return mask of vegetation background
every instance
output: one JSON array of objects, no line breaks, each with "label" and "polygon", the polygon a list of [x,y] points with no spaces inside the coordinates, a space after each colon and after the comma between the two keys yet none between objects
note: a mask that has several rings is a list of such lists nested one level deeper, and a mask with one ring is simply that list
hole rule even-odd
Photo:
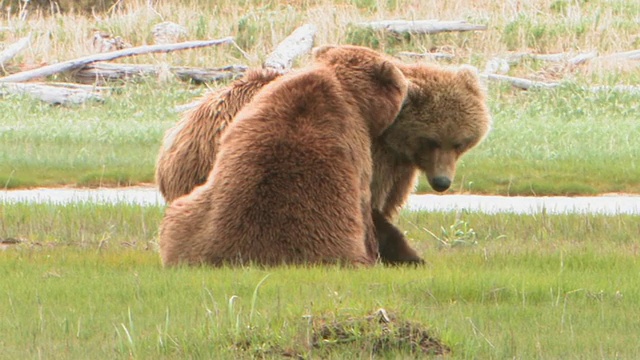
[{"label": "vegetation background", "polygon": [[[398,223],[428,264],[419,268],[346,269],[337,267],[208,269],[200,268],[161,269],[157,254],[157,229],[164,210],[161,206],[83,203],[61,204],[1,203],[0,212],[0,332],[0,358],[337,358],[417,358],[431,356],[464,359],[544,358],[549,359],[639,358],[640,308],[640,217],[633,215],[572,214],[550,215],[543,209],[535,214],[428,213],[402,212]],[[604,56],[640,48],[640,2],[618,0],[458,1],[387,0],[209,1],[0,1],[0,42],[6,46],[30,34],[31,46],[1,70],[6,74],[95,53],[92,41],[95,30],[120,37],[133,46],[153,43],[152,26],[168,20],[186,27],[185,40],[233,37],[238,45],[128,58],[118,62],[211,67],[233,64],[260,66],[264,56],[297,27],[308,22],[319,26],[315,44],[334,43],[367,45],[393,55],[403,51],[453,54],[443,65],[470,63],[482,71],[491,60],[518,53],[579,53],[597,50],[602,56],[580,66],[525,58],[511,65],[508,75],[544,81],[562,81],[560,88],[526,91],[491,82],[487,84],[495,128],[485,142],[462,159],[453,192],[538,195],[639,192],[640,95],[628,92],[591,90],[594,86],[637,85],[640,79],[638,59],[612,61]],[[0,182],[7,188],[38,186],[111,186],[152,183],[155,158],[164,131],[180,118],[172,109],[224,84],[187,84],[166,73],[158,77],[112,84],[105,103],[88,103],[73,107],[53,107],[24,96],[4,96],[0,104]],[[399,36],[355,27],[361,21],[435,18],[485,24],[487,31]],[[62,74],[46,80],[72,81],[72,74]],[[417,191],[430,191],[423,181]]]},{"label": "vegetation background", "polygon": [[[115,2],[59,2],[60,7],[27,2],[5,6],[0,41],[9,44],[30,33],[31,46],[3,69],[9,73],[67,60],[94,53],[93,35],[98,31],[116,37],[133,46],[153,44],[152,27],[163,21],[173,21],[187,30],[181,40],[212,39],[233,36],[238,46],[226,46],[125,58],[118,62],[149,63],[165,69],[168,65],[210,67],[238,64],[256,67],[275,46],[300,25],[313,22],[318,28],[315,44],[346,43],[370,46],[393,55],[404,52],[449,54],[454,58],[442,61],[443,65],[473,64],[483,71],[491,60],[521,53],[537,54],[598,52],[601,56],[582,65],[526,59],[511,65],[508,75],[543,81],[562,81],[561,88],[524,92],[499,83],[488,82],[489,100],[495,126],[487,141],[462,159],[456,182],[450,191],[513,195],[594,194],[612,192],[640,192],[640,183],[637,179],[640,150],[633,139],[640,138],[638,94],[611,90],[591,91],[596,86],[634,85],[640,83],[638,60],[606,58],[610,55],[640,48],[640,4],[628,1],[580,1],[566,0],[496,3],[488,1],[461,2],[372,0],[331,1],[194,1],[170,2],[124,0]],[[129,185],[153,182],[154,163],[163,132],[178,120],[174,107],[191,101],[207,91],[207,86],[183,83],[165,71],[157,78],[114,84],[105,103],[91,103],[69,109],[52,107],[24,98],[0,102],[1,139],[5,145],[0,150],[0,182],[7,188],[62,185],[93,186]],[[464,20],[489,27],[486,31],[443,33],[432,35],[399,35],[359,28],[355,23],[385,19],[428,19]],[[70,81],[73,74],[61,74],[48,80]],[[420,181],[418,192],[431,191],[425,181]],[[402,58],[406,61],[435,61],[427,59]],[[296,66],[308,60],[302,57]],[[207,84],[214,88],[225,84]]]}]

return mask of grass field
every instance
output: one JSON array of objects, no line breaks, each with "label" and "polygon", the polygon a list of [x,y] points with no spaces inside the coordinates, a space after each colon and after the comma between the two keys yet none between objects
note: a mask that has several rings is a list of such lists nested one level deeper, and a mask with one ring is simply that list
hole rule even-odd
[{"label": "grass field", "polygon": [[[547,90],[523,93],[502,87],[492,89],[490,104],[494,119],[494,128],[486,141],[463,157],[451,192],[491,193],[516,195],[591,194],[610,192],[640,192],[639,172],[640,145],[634,139],[640,139],[640,123],[636,120],[640,108],[640,96],[616,93],[591,94],[572,85],[556,90]],[[131,85],[102,104],[92,104],[74,108],[53,108],[30,99],[13,98],[0,103],[0,138],[3,144],[0,150],[0,183],[9,188],[36,186],[53,186],[71,184],[79,186],[124,185],[153,182],[154,164],[164,131],[177,120],[178,115],[170,111],[175,105],[189,101],[193,96],[192,92],[172,83],[159,93],[153,83]],[[423,180],[417,189],[423,193],[431,190]]]},{"label": "grass field", "polygon": [[[0,32],[0,40],[8,44],[29,33],[32,37],[32,46],[4,69],[14,72],[16,63],[25,68],[66,60],[91,53],[92,30],[97,29],[121,36],[134,46],[152,43],[151,28],[161,20],[170,20],[187,27],[189,39],[207,39],[234,36],[243,53],[231,46],[134,57],[121,61],[171,65],[216,66],[235,64],[259,66],[264,56],[297,26],[310,22],[319,26],[315,44],[348,43],[372,46],[390,54],[406,51],[439,51],[455,54],[451,64],[469,63],[483,69],[488,60],[515,52],[547,53],[597,51],[603,55],[639,48],[640,5],[626,1],[562,1],[508,2],[502,5],[477,0],[471,8],[459,3],[400,1],[318,1],[286,2],[266,1],[226,2],[184,2],[177,4],[156,4],[152,7],[141,1],[127,2],[121,10],[93,16],[66,14],[47,17],[37,12],[26,14],[7,12],[0,22],[7,30]],[[590,194],[609,192],[640,192],[640,184],[637,180],[640,130],[637,114],[640,110],[640,95],[611,91],[594,93],[585,88],[600,85],[637,84],[640,80],[638,61],[606,62],[596,60],[581,66],[526,60],[511,67],[509,75],[546,80],[564,80],[565,85],[558,89],[523,92],[495,83],[489,83],[489,103],[494,119],[494,129],[486,141],[463,158],[452,192],[488,193],[517,195]],[[24,97],[8,96],[0,104],[0,184],[7,188],[68,185],[83,186],[115,186],[152,182],[155,159],[164,131],[178,120],[179,114],[172,112],[175,106],[189,102],[204,92],[207,87],[186,84],[174,79],[153,79],[114,85],[114,90],[104,103],[92,103],[70,108],[52,107]],[[489,26],[486,31],[401,37],[356,28],[353,24],[363,20],[398,19],[461,19]],[[421,181],[417,191],[430,191],[426,181]],[[53,80],[67,80],[62,74]]]},{"label": "grass field", "polygon": [[[250,358],[413,359],[440,353],[451,359],[640,359],[640,287],[640,217],[624,215],[431,213],[403,212],[397,223],[428,263],[424,267],[355,269],[331,267],[209,269],[197,268],[162,269],[157,251],[157,235],[164,208],[156,206],[76,204],[0,204],[0,359],[33,358],[58,359],[203,359]],[[91,38],[94,28],[122,37],[134,46],[152,43],[151,27],[164,20],[186,26],[189,40],[233,36],[240,49],[225,47],[134,57],[121,62],[211,67],[232,64],[259,66],[265,55],[295,28],[310,21],[318,26],[316,44],[333,43],[369,45],[392,55],[402,51],[445,52],[456,56],[448,64],[471,63],[482,70],[490,59],[520,52],[543,53],[597,51],[604,55],[640,48],[640,3],[625,0],[459,1],[384,0],[196,1],[165,2],[133,0],[108,13],[54,15],[3,6],[0,21],[0,49],[31,33],[31,46],[1,70],[9,73],[92,54]],[[494,127],[486,141],[463,158],[451,192],[521,195],[585,194],[612,192],[640,193],[640,121],[640,95],[613,91],[591,92],[591,86],[640,83],[638,60],[612,63],[595,61],[576,67],[527,59],[511,67],[509,75],[564,83],[554,90],[519,91],[496,83],[487,84]],[[153,182],[154,162],[164,132],[179,119],[173,108],[201,96],[207,88],[170,79],[149,79],[113,84],[105,102],[55,108],[24,96],[4,96],[0,102],[0,188],[44,186],[118,186]],[[355,22],[398,18],[459,20],[488,25],[487,31],[399,37],[355,28]],[[417,191],[431,191],[422,180]],[[69,81],[61,74],[48,80]]]},{"label": "grass field", "polygon": [[[63,205],[2,205],[0,238],[20,237],[24,242],[0,253],[0,295],[4,305],[0,308],[1,358],[32,357],[57,358],[281,358],[285,355],[304,358],[414,358],[426,355],[423,351],[446,351],[449,358],[538,358],[553,359],[638,358],[640,351],[635,334],[640,331],[639,250],[640,219],[636,216],[566,215],[486,215],[475,213],[403,213],[399,223],[429,265],[418,268],[341,269],[337,267],[208,269],[202,268],[161,269],[156,249],[157,224],[162,216],[162,207],[82,204]],[[392,319],[387,325],[369,317],[382,307]]]}]

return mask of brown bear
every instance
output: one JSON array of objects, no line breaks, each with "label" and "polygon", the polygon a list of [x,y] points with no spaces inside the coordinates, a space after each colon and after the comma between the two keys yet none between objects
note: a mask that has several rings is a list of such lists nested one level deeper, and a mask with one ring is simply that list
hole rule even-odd
[{"label": "brown bear", "polygon": [[215,161],[220,138],[224,130],[231,122],[233,118],[240,109],[252,99],[256,92],[281,74],[273,70],[251,70],[243,78],[234,82],[231,86],[208,94],[199,106],[184,113],[181,120],[176,125],[166,132],[163,145],[159,154],[156,166],[156,179],[159,189],[165,200],[169,203],[181,196],[191,192],[195,186],[203,184],[212,168]]},{"label": "brown bear", "polygon": [[418,261],[416,252],[409,247],[401,233],[383,224],[384,219],[391,220],[396,216],[398,211],[405,203],[414,186],[415,181],[420,170],[424,172],[432,188],[440,193],[449,189],[455,175],[457,160],[466,152],[481,142],[489,132],[491,125],[491,119],[486,102],[486,96],[474,68],[464,66],[456,70],[422,64],[405,65],[397,64],[410,82],[408,96],[400,113],[392,125],[379,137],[373,140],[372,153],[374,173],[371,185],[373,216],[376,223],[376,229],[385,229],[378,236],[380,253],[389,263]]},{"label": "brown bear", "polygon": [[402,71],[410,81],[408,97],[398,118],[381,136],[376,139],[372,148],[376,173],[392,175],[392,177],[374,176],[372,188],[374,208],[381,210],[385,216],[393,216],[406,200],[420,168],[425,174],[432,188],[441,193],[449,188],[455,175],[457,161],[460,156],[483,140],[491,127],[491,120],[487,106],[484,92],[480,86],[475,70],[469,67],[462,67],[458,72],[424,65],[399,65]]},{"label": "brown bear", "polygon": [[372,265],[377,259],[378,251],[371,210],[371,139],[377,137],[394,121],[407,95],[408,82],[394,63],[373,50],[351,46],[325,46],[314,51],[314,64],[306,69],[282,76],[264,87],[236,116],[221,138],[215,164],[205,184],[169,205],[161,225],[160,252],[163,264],[169,266],[182,263],[215,265],[253,263],[261,265],[336,263]]},{"label": "brown bear", "polygon": [[[374,222],[378,240],[381,260],[385,263],[421,263],[421,259],[407,243],[402,233],[390,223],[406,200],[412,190],[419,170],[425,172],[432,187],[437,191],[446,191],[452,182],[459,157],[481,141],[489,131],[491,123],[484,92],[474,70],[464,66],[458,70],[423,64],[408,65],[396,63],[410,83],[407,100],[396,120],[381,136],[373,140],[372,152],[373,160],[372,201]],[[189,168],[210,169],[217,147],[216,137],[186,135],[161,149],[157,172],[158,180],[169,183],[178,179],[169,173],[175,169],[182,169],[182,183],[163,187],[167,189],[180,189],[184,192],[170,192],[161,190],[167,201],[190,192],[194,187],[204,182],[204,178],[190,175]],[[204,119],[198,115],[211,113],[207,108],[217,101],[233,103],[226,109],[238,109],[251,99],[247,96],[241,97],[233,94],[253,94],[267,81],[262,76],[249,74],[246,79],[232,84],[230,88],[220,93],[223,100],[219,100],[218,95],[209,95],[200,107],[205,110],[197,110],[186,116],[181,122],[197,124],[191,127],[207,134],[215,133],[217,137],[224,129],[216,124],[225,123],[236,113],[217,112]],[[201,153],[213,154],[205,158],[187,157],[190,148],[204,149]],[[176,148],[174,157],[163,156],[163,152]],[[183,162],[203,164],[182,167]],[[207,170],[201,170],[199,174],[205,174]]]}]

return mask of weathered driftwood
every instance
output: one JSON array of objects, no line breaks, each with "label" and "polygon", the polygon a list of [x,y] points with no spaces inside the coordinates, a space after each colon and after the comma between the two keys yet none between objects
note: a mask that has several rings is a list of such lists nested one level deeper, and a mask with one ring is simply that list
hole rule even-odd
[{"label": "weathered driftwood", "polygon": [[[275,69],[281,72],[285,72],[290,69],[294,60],[298,57],[310,52],[313,45],[313,39],[317,28],[311,24],[305,24],[297,29],[280,43],[276,47],[274,51],[268,55],[262,67]],[[196,107],[201,103],[201,98],[189,103],[178,106],[174,108],[174,112],[180,113]]]},{"label": "weathered driftwood", "polygon": [[640,94],[640,86],[624,85],[618,85],[614,86],[597,86],[589,88],[590,91],[595,92],[621,92],[633,94]]},{"label": "weathered driftwood", "polygon": [[512,54],[506,57],[505,60],[511,65],[517,64],[526,58],[532,59],[540,61],[553,62],[558,63],[565,62],[572,65],[578,65],[596,57],[598,53],[595,51],[591,51],[593,52],[581,53],[577,55],[569,53],[543,54],[522,53]]},{"label": "weathered driftwood", "polygon": [[4,66],[6,63],[16,56],[16,55],[30,44],[30,35],[29,35],[6,47],[0,54],[0,67]]},{"label": "weathered driftwood", "polygon": [[591,52],[579,54],[568,59],[567,62],[572,65],[579,65],[588,61],[598,56],[598,52],[596,51],[591,51]]},{"label": "weathered driftwood", "polygon": [[222,39],[202,41],[193,41],[164,45],[157,45],[143,46],[96,54],[83,57],[44,67],[14,74],[0,78],[0,82],[21,82],[41,77],[49,76],[58,73],[72,70],[80,68],[94,62],[112,60],[119,58],[143,54],[161,52],[169,52],[179,50],[233,43],[233,38],[227,37]]},{"label": "weathered driftwood", "polygon": [[528,90],[534,88],[538,88],[547,89],[554,88],[560,85],[560,83],[556,82],[547,83],[547,82],[532,81],[527,79],[495,74],[482,74],[481,76],[493,81],[505,82],[509,83],[513,86],[521,89]]},{"label": "weathered driftwood", "polygon": [[96,100],[101,101],[102,97],[98,94],[89,90],[76,87],[75,88],[69,87],[67,83],[63,86],[56,86],[53,84],[19,83],[0,83],[0,95],[13,94],[27,94],[35,98],[50,104],[62,105],[77,104],[82,103],[88,100]]},{"label": "weathered driftwood", "polygon": [[555,62],[565,62],[572,65],[579,65],[593,59],[609,61],[630,60],[640,60],[640,50],[633,50],[631,51],[626,51],[607,55],[599,56],[597,51],[592,51],[575,55],[570,53],[546,54],[536,54],[522,53],[510,55],[505,59],[511,65],[516,64],[526,58],[542,61]]},{"label": "weathered driftwood", "polygon": [[165,68],[164,70],[162,66],[147,64],[126,64],[104,63],[94,63],[86,66],[74,73],[74,79],[82,83],[105,83],[110,81],[119,80],[142,76],[158,76],[164,71],[168,71],[183,80],[191,80],[199,83],[226,80],[236,78],[248,68],[243,65],[233,65],[215,68],[172,67]]},{"label": "weathered driftwood", "polygon": [[[489,80],[509,83],[517,88],[528,90],[533,88],[540,89],[552,89],[562,84],[558,82],[544,82],[534,81],[526,79],[493,74],[487,74],[485,73],[480,76]],[[618,85],[614,86],[603,86],[583,87],[584,90],[594,92],[620,92],[634,94],[640,94],[640,86],[624,85]]]},{"label": "weathered driftwood", "polygon": [[510,69],[510,65],[508,61],[504,59],[495,57],[486,62],[484,72],[488,74],[506,74]]},{"label": "weathered driftwood", "polygon": [[281,42],[277,46],[273,52],[269,54],[263,64],[263,67],[267,68],[271,68],[281,72],[289,70],[292,66],[294,59],[309,52],[312,48],[317,27],[312,24],[306,24],[298,28]]},{"label": "weathered driftwood", "polygon": [[633,50],[631,51],[615,53],[609,55],[605,55],[601,57],[601,58],[609,60],[640,60],[640,50]]},{"label": "weathered driftwood", "polygon": [[467,31],[486,30],[488,26],[484,25],[469,24],[465,21],[418,20],[414,21],[404,20],[390,20],[388,21],[362,22],[356,24],[357,26],[370,28],[376,30],[383,30],[395,33],[428,34],[433,34],[443,32],[451,32],[456,31],[460,32]]},{"label": "weathered driftwood", "polygon": [[417,58],[421,58],[433,60],[437,61],[444,60],[451,60],[455,58],[455,56],[451,54],[438,52],[432,53],[427,52],[423,53],[419,53],[403,51],[396,53],[396,56],[400,57]]},{"label": "weathered driftwood", "polygon": [[63,88],[77,89],[81,90],[90,91],[99,91],[112,89],[112,87],[104,86],[100,86],[93,84],[90,85],[86,84],[73,83],[61,82],[54,82],[56,83],[51,83],[45,84],[51,86]]}]

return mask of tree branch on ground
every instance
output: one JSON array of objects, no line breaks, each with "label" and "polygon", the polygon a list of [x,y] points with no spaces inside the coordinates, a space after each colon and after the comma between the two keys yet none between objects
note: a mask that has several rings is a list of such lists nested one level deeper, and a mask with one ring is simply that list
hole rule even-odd
[{"label": "tree branch on ground", "polygon": [[403,20],[390,20],[388,21],[362,22],[356,24],[356,26],[370,28],[376,30],[383,30],[395,33],[428,34],[434,34],[442,32],[467,31],[486,30],[488,26],[484,25],[469,24],[468,22],[460,20],[456,21],[422,20],[411,21]]},{"label": "tree branch on ground", "polygon": [[527,90],[535,88],[541,88],[546,89],[555,88],[561,84],[556,82],[549,83],[529,80],[527,79],[495,74],[481,74],[481,76],[489,80],[494,81],[505,82],[510,84],[515,87],[520,89]]},{"label": "tree branch on ground", "polygon": [[164,67],[161,65],[141,64],[92,63],[76,71],[72,77],[82,83],[107,83],[110,81],[126,79],[139,76],[159,76],[164,72],[168,72],[183,80],[187,81],[191,80],[200,83],[227,80],[236,78],[246,71],[247,67],[243,65],[232,65],[223,67],[211,68],[177,67]]},{"label": "tree branch on ground", "polygon": [[[271,68],[281,72],[286,72],[290,69],[295,59],[310,52],[312,48],[315,35],[317,29],[315,25],[311,24],[305,24],[295,30],[287,37],[277,45],[275,50],[268,55],[263,65],[264,68]],[[189,103],[178,106],[174,108],[174,112],[180,113],[189,110],[198,106],[203,99],[199,99]]]},{"label": "tree branch on ground", "polygon": [[35,69],[14,74],[0,78],[0,82],[22,82],[42,77],[50,76],[58,73],[77,69],[92,63],[100,61],[114,60],[119,58],[151,53],[166,52],[225,44],[229,44],[233,42],[233,37],[228,37],[217,40],[193,41],[172,44],[143,46],[131,48],[110,52],[95,54]]},{"label": "tree branch on ground", "polygon": [[421,53],[417,53],[413,52],[403,51],[396,54],[397,57],[420,58],[433,60],[437,61],[442,60],[451,60],[455,58],[455,55],[446,53],[438,52],[431,53],[429,52]]},{"label": "tree branch on ground", "polygon": [[[513,77],[501,75],[484,73],[480,75],[481,77],[492,81],[504,82],[508,83],[517,88],[525,90],[534,89],[551,89],[562,85],[558,82],[546,82],[534,81],[522,78]],[[640,94],[640,86],[622,85],[617,85],[615,86],[604,86],[582,87],[582,89],[596,93],[599,92],[619,92],[633,94]]]},{"label": "tree branch on ground", "polygon": [[269,54],[263,64],[263,68],[271,68],[281,72],[288,71],[292,66],[294,60],[298,57],[310,52],[313,46],[315,35],[317,28],[314,24],[306,24],[298,28],[281,42],[277,46],[274,51]]},{"label": "tree branch on ground", "polygon": [[2,67],[17,55],[21,51],[25,48],[30,44],[30,35],[29,35],[6,47],[0,54],[0,67]]},{"label": "tree branch on ground", "polygon": [[56,86],[52,84],[22,83],[5,83],[0,83],[0,95],[15,94],[28,94],[35,98],[50,104],[59,105],[79,104],[89,100],[103,101],[102,97],[93,91],[77,87],[69,87],[69,83],[62,86]]}]

